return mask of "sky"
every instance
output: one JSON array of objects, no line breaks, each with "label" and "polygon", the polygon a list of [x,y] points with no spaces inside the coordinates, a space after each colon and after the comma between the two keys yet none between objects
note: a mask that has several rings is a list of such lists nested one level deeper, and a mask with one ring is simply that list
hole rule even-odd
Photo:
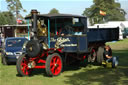
[{"label": "sky", "polygon": [[[27,11],[26,13],[22,12],[19,13],[22,14],[24,16],[25,16],[30,13],[31,9],[37,9],[41,14],[45,14],[50,12],[49,11],[53,8],[56,8],[61,13],[74,14],[81,15],[85,9],[86,8],[90,7],[93,3],[93,0],[20,0],[24,9],[28,10]],[[127,3],[128,5],[128,0],[115,0],[121,3],[121,8],[122,8],[128,13],[128,7]],[[7,5],[6,0],[0,0],[0,11],[7,11]],[[128,19],[128,14],[127,16]]]}]

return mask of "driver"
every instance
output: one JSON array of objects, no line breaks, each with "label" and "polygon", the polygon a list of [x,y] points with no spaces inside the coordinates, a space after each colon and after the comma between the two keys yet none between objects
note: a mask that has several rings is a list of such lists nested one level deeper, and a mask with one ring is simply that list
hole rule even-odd
[{"label": "driver", "polygon": [[74,34],[74,32],[72,26],[69,25],[65,25],[64,28],[62,28],[61,36],[62,34],[66,35],[70,35]]}]

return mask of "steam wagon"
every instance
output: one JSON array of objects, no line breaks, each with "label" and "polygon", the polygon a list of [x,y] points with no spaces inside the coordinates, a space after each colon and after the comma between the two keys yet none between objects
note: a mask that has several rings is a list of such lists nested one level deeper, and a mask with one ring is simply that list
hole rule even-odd
[{"label": "steam wagon", "polygon": [[68,14],[39,14],[36,9],[31,11],[31,16],[26,17],[27,20],[32,23],[32,28],[30,29],[30,33],[31,37],[29,42],[23,46],[23,49],[26,49],[26,53],[19,57],[17,61],[17,66],[16,64],[18,74],[22,76],[26,76],[30,75],[34,68],[35,69],[45,69],[48,76],[55,76],[59,75],[62,71],[64,65],[66,65],[70,64],[74,62],[79,62],[88,59],[89,62],[93,62],[96,61],[100,64],[103,60],[103,56],[105,43],[109,41],[118,40],[119,33],[119,29],[118,28],[94,29],[88,29],[87,26],[87,18],[83,16],[74,15]]}]

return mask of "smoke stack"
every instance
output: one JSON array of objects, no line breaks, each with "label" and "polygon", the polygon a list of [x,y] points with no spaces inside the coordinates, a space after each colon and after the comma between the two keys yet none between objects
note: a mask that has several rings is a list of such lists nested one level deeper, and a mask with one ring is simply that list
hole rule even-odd
[{"label": "smoke stack", "polygon": [[31,10],[32,20],[32,32],[34,33],[33,38],[36,39],[37,37],[37,19],[38,11],[34,9],[35,10]]}]

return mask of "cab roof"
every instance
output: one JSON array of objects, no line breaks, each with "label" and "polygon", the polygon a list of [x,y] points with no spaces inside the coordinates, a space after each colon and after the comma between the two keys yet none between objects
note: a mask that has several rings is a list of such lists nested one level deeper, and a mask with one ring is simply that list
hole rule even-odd
[{"label": "cab roof", "polygon": [[[68,14],[38,14],[37,17],[40,18],[73,18],[71,17],[78,18],[85,18],[85,16],[76,15]],[[32,16],[29,16],[24,19],[31,19]]]}]

